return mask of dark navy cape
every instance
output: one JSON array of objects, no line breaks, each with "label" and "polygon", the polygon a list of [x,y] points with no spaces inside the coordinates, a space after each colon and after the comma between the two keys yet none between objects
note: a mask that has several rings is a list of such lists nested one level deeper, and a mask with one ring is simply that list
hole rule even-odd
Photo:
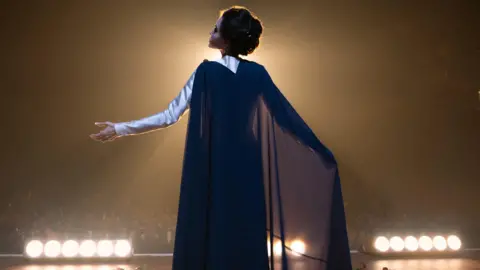
[{"label": "dark navy cape", "polygon": [[[173,270],[265,270],[269,269],[342,270],[352,270],[343,202],[337,164],[332,154],[319,140],[278,89],[263,66],[253,62],[241,60],[236,74],[217,62],[203,62],[196,71],[190,106],[190,114],[184,159],[173,262]],[[302,240],[306,246],[304,254],[292,252],[292,243],[296,240]],[[273,256],[268,256],[273,247]]]}]

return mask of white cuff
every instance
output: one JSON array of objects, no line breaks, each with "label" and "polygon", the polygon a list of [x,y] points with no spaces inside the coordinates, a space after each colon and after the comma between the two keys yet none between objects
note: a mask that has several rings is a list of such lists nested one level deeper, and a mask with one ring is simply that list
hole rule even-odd
[{"label": "white cuff", "polygon": [[125,136],[129,135],[128,129],[125,124],[126,123],[116,123],[115,125],[114,123],[114,128],[117,135],[118,136]]}]

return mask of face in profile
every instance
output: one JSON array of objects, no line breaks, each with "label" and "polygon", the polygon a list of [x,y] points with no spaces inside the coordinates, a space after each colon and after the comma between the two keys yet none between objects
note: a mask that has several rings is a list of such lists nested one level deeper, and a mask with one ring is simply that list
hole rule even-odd
[{"label": "face in profile", "polygon": [[213,29],[210,34],[209,45],[210,48],[215,49],[223,50],[224,49],[226,44],[225,43],[224,39],[221,37],[219,29],[222,22],[222,17],[220,17],[217,21]]}]

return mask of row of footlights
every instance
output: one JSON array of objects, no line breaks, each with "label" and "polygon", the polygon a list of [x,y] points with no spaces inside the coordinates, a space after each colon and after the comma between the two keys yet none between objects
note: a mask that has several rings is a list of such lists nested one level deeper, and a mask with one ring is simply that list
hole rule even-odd
[{"label": "row of footlights", "polygon": [[81,241],[73,240],[60,241],[54,240],[43,241],[37,240],[32,240],[26,243],[24,251],[26,256],[33,259],[40,258],[96,258],[112,258],[116,257],[123,258],[130,257],[133,253],[131,242],[128,240],[119,239],[121,240],[101,240],[97,241],[91,240],[85,240]]},{"label": "row of footlights", "polygon": [[394,236],[389,238],[382,236],[377,237],[374,243],[374,248],[379,252],[385,253],[386,252],[434,252],[457,251],[461,249],[462,243],[459,237],[455,235],[445,236],[438,235],[433,237],[427,236],[422,236],[418,237],[410,236],[403,238],[399,236]]}]

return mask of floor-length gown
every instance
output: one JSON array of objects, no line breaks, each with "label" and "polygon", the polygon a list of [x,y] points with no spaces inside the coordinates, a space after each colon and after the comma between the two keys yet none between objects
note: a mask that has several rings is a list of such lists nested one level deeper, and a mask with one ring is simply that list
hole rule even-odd
[{"label": "floor-length gown", "polygon": [[175,123],[190,108],[190,114],[183,167],[173,263],[173,270],[265,270],[269,269],[342,270],[352,270],[347,234],[344,209],[337,163],[332,154],[318,139],[277,88],[264,67],[256,63],[229,56],[225,56],[217,61],[206,61],[199,66],[179,95],[164,112],[140,120],[117,124],[116,129],[120,135],[138,134],[156,127],[161,128]]}]

